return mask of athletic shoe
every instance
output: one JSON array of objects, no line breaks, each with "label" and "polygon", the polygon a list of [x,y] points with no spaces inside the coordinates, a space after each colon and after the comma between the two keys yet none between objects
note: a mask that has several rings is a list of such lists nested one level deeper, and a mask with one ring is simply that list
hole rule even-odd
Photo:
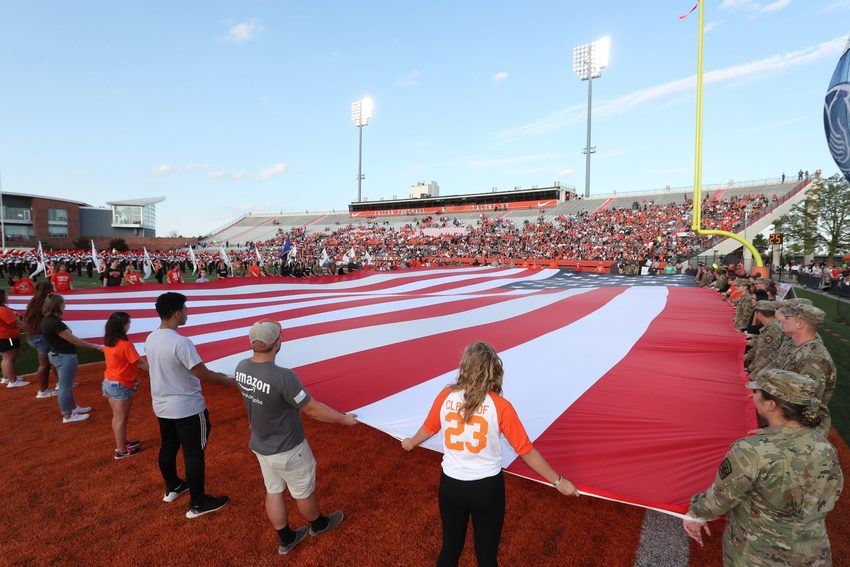
[{"label": "athletic shoe", "polygon": [[132,448],[128,447],[123,451],[114,451],[114,459],[119,460],[136,455],[140,452],[140,448],[137,446]]},{"label": "athletic shoe", "polygon": [[229,497],[225,496],[217,497],[207,496],[205,500],[199,505],[190,507],[186,514],[186,518],[193,519],[212,512],[219,510],[225,506],[229,500]]},{"label": "athletic shoe", "polygon": [[163,502],[173,502],[178,499],[181,495],[185,493],[189,490],[189,486],[185,482],[181,481],[175,489],[167,492],[163,498]]},{"label": "athletic shoe", "polygon": [[58,395],[58,391],[51,389],[45,390],[38,390],[36,397],[40,399],[45,398],[55,397]]},{"label": "athletic shoe", "polygon": [[6,385],[10,383],[10,382],[7,378],[3,377],[4,378],[0,378],[0,385]]},{"label": "athletic shoe", "polygon": [[336,511],[328,515],[328,522],[325,528],[321,530],[314,531],[311,526],[309,530],[310,536],[317,536],[322,533],[330,531],[338,527],[342,521],[344,517],[343,511]]},{"label": "athletic shoe", "polygon": [[26,386],[31,384],[29,381],[22,380],[20,378],[13,382],[9,382],[7,385],[7,388],[13,388]]},{"label": "athletic shoe", "polygon": [[85,414],[89,413],[92,409],[93,408],[89,407],[76,406],[74,410],[72,410],[72,413],[77,414]]},{"label": "athletic shoe", "polygon": [[143,441],[137,440],[133,440],[129,441],[126,441],[125,445],[127,449],[131,448],[135,448],[141,446],[142,442]]},{"label": "athletic shoe", "polygon": [[291,551],[296,545],[306,538],[308,531],[308,527],[304,527],[295,531],[295,537],[294,541],[290,544],[285,546],[281,544],[278,549],[278,555],[285,555]]},{"label": "athletic shoe", "polygon": [[63,423],[71,423],[86,420],[91,416],[88,414],[73,413],[68,417],[63,417]]}]

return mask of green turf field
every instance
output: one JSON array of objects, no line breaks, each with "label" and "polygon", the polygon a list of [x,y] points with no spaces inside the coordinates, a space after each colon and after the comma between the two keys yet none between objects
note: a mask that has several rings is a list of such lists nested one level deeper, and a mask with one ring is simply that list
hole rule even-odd
[{"label": "green turf field", "polygon": [[850,441],[850,379],[848,375],[850,371],[850,303],[844,303],[834,298],[818,293],[795,287],[794,290],[798,297],[803,297],[811,299],[815,305],[825,311],[826,319],[820,330],[821,336],[837,367],[837,386],[829,405],[832,418],[832,423],[845,441]]}]

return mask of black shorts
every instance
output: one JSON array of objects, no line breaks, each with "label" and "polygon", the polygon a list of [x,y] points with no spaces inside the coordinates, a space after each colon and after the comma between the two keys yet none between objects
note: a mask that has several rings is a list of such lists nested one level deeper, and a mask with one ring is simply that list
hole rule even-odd
[{"label": "black shorts", "polygon": [[0,352],[5,352],[15,350],[20,348],[20,337],[16,338],[4,338],[0,339]]}]

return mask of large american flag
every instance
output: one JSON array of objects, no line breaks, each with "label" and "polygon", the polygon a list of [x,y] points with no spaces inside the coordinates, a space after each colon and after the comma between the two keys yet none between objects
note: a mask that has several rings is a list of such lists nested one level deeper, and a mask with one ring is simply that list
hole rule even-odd
[{"label": "large american flag", "polygon": [[[98,340],[109,313],[122,310],[133,316],[130,338],[143,354],[145,336],[160,324],[152,305],[162,291],[178,291],[188,296],[189,321],[179,332],[191,338],[208,367],[231,374],[239,361],[251,355],[246,330],[259,318],[274,318],[284,326],[284,344],[277,363],[294,369],[313,396],[339,410],[356,413],[361,421],[396,437],[411,436],[418,429],[438,392],[455,378],[463,348],[479,339],[493,344],[505,362],[504,396],[514,405],[532,441],[553,467],[588,494],[674,513],[685,511],[690,496],[708,487],[729,444],[755,426],[742,366],[744,338],[732,328],[730,308],[711,292],[690,286],[689,276],[630,277],[572,273],[551,269],[509,269],[482,267],[357,273],[344,277],[232,279],[208,284],[154,285],[78,291],[67,294],[64,319],[76,336]],[[503,466],[510,472],[539,480],[505,442]],[[26,299],[12,297],[9,306],[23,308]],[[437,435],[424,445],[440,451]]]}]

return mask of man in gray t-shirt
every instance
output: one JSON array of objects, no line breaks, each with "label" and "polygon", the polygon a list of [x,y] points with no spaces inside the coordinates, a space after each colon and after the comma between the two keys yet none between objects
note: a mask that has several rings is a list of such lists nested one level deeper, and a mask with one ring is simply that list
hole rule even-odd
[{"label": "man in gray t-shirt", "polygon": [[[145,343],[145,352],[149,365],[152,405],[159,424],[161,440],[158,462],[165,484],[164,502],[174,502],[188,490],[190,494],[190,505],[185,517],[192,519],[222,508],[229,501],[227,496],[213,497],[205,493],[205,452],[210,426],[209,416],[201,389],[201,380],[233,386],[233,378],[207,369],[190,340],[176,330],[187,322],[186,296],[172,291],[159,295],[155,307],[161,320],[161,326],[149,334]],[[179,479],[176,463],[177,454],[182,446],[186,480]]]},{"label": "man in gray t-shirt", "polygon": [[[309,534],[314,536],[336,528],[344,518],[340,510],[326,516],[321,514],[315,493],[316,463],[305,437],[300,415],[301,411],[319,421],[347,425],[356,425],[356,416],[340,413],[312,398],[293,371],[275,364],[275,358],[281,347],[281,327],[277,321],[263,320],[252,325],[249,334],[253,353],[251,358],[242,361],[237,365],[235,375],[246,406],[251,432],[249,445],[258,458],[266,489],[266,512],[279,537],[279,554],[286,554]],[[294,531],[289,527],[283,491],[288,488],[301,514],[311,525]]]}]

